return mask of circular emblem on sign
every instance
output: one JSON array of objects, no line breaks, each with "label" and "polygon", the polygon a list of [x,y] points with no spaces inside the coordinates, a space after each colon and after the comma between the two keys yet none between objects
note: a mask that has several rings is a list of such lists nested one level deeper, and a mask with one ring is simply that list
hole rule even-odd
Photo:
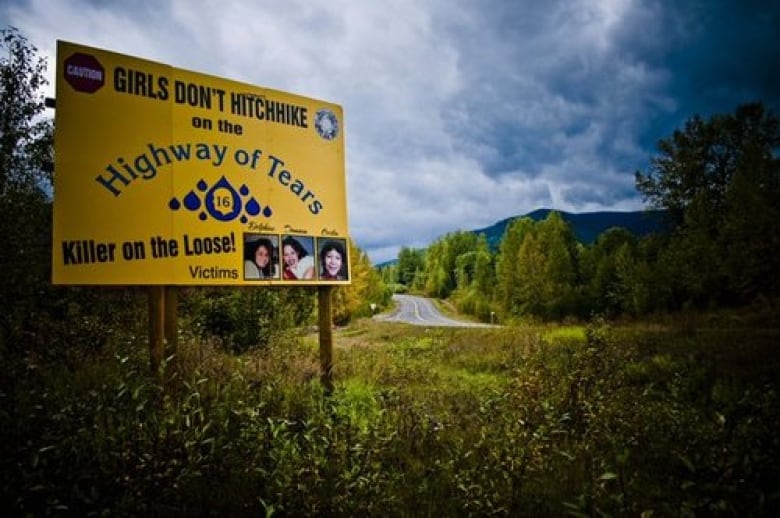
[{"label": "circular emblem on sign", "polygon": [[320,109],[315,116],[315,127],[319,135],[326,140],[332,140],[337,136],[339,129],[339,123],[335,114],[330,109]]}]

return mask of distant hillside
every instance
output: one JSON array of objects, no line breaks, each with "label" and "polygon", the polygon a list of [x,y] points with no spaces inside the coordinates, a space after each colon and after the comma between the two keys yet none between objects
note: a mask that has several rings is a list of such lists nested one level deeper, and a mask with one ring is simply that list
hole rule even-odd
[{"label": "distant hillside", "polygon": [[[605,211],[586,213],[572,213],[561,211],[557,211],[571,227],[577,240],[585,244],[592,244],[600,234],[611,227],[621,227],[640,237],[656,232],[663,232],[666,227],[665,212],[658,210],[653,211],[637,211],[627,212]],[[517,219],[527,217],[537,221],[545,220],[553,209],[539,209],[529,213],[504,219],[488,227],[474,230],[473,232],[486,235],[489,244],[492,249],[496,249],[502,238],[508,225]]]},{"label": "distant hillside", "polygon": [[[601,233],[612,227],[622,227],[637,236],[642,237],[651,233],[664,232],[668,226],[665,217],[665,211],[654,210],[652,211],[632,211],[628,212],[608,211],[585,213],[572,213],[561,211],[557,211],[571,227],[577,240],[585,244],[592,244]],[[488,227],[477,229],[471,232],[486,235],[488,243],[492,250],[497,249],[508,225],[517,219],[527,217],[537,221],[545,220],[553,209],[538,209],[526,214],[510,217],[497,222]],[[395,259],[376,265],[377,269],[394,264],[398,261]]]}]

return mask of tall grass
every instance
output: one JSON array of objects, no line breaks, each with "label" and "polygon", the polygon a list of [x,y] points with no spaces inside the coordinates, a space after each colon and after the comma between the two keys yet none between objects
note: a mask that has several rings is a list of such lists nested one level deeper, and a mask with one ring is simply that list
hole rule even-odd
[{"label": "tall grass", "polygon": [[149,373],[143,345],[119,340],[70,370],[29,358],[8,358],[0,400],[1,504],[7,515],[376,515],[380,516],[541,515],[771,515],[780,509],[778,366],[777,332],[769,329],[612,328],[598,320],[582,328],[429,329],[363,321],[336,334],[336,391],[326,398],[318,382],[316,343],[299,337],[280,338],[263,351],[233,357],[194,339],[183,342],[175,373],[162,388]]}]

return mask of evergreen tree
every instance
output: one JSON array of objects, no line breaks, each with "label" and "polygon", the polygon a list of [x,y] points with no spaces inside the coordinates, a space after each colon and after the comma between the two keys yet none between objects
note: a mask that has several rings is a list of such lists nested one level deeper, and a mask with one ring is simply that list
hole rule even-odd
[{"label": "evergreen tree", "polygon": [[520,282],[518,266],[519,252],[525,236],[529,234],[534,224],[533,220],[529,218],[521,218],[513,221],[507,227],[499,248],[499,252],[496,259],[496,278],[495,291],[498,305],[503,317],[519,314],[522,298],[520,291]]},{"label": "evergreen tree", "polygon": [[566,315],[574,314],[578,305],[579,283],[579,274],[577,262],[576,241],[570,226],[557,211],[552,211],[546,219],[538,223],[538,235],[546,260],[544,267],[544,317],[549,318],[561,318]]},{"label": "evergreen tree", "polygon": [[546,275],[546,268],[547,258],[542,241],[537,234],[538,228],[535,224],[529,233],[525,235],[518,251],[516,267],[517,271],[517,280],[516,295],[519,303],[515,310],[515,314],[541,316],[545,313],[546,288],[549,284]]},{"label": "evergreen tree", "polygon": [[586,274],[586,289],[588,305],[591,312],[609,315],[616,315],[620,313],[623,302],[623,288],[621,279],[618,272],[617,257],[619,251],[625,245],[629,244],[633,246],[636,239],[630,232],[623,228],[616,227],[607,230],[598,236],[594,244],[588,249],[586,262],[588,270]]}]

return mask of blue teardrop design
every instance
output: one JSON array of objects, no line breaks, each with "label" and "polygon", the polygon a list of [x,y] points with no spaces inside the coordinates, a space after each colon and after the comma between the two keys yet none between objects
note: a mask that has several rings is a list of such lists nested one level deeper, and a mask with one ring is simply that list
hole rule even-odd
[{"label": "blue teardrop design", "polygon": [[198,191],[199,190],[205,192],[208,188],[208,183],[201,179],[197,184]]},{"label": "blue teardrop design", "polygon": [[198,210],[201,206],[201,199],[194,191],[190,191],[184,198],[184,205],[188,210],[193,211]]},{"label": "blue teardrop design", "polygon": [[180,209],[181,205],[181,204],[177,198],[172,198],[169,202],[169,207],[170,209],[175,211]]},{"label": "blue teardrop design", "polygon": [[253,198],[246,203],[245,208],[246,213],[252,216],[256,216],[260,213],[261,207],[259,203]]},{"label": "blue teardrop design", "polygon": [[[205,194],[205,202],[206,208],[210,216],[215,219],[221,221],[230,221],[236,218],[240,214],[242,207],[241,199],[238,193],[223,175],[220,180]],[[216,202],[222,203],[214,197],[217,191],[221,192],[226,189],[232,197],[232,201],[230,205],[232,209],[228,212],[223,212],[225,207],[216,205]]]},{"label": "blue teardrop design", "polygon": [[266,217],[272,217],[270,216],[274,213],[273,212],[270,206],[266,206],[263,210],[263,215]]}]

